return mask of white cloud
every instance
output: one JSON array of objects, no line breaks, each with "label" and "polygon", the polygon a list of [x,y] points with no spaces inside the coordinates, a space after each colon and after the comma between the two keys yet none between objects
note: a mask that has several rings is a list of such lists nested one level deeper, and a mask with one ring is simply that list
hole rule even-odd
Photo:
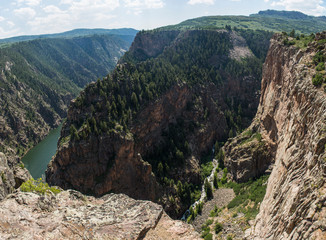
[{"label": "white cloud", "polygon": [[13,28],[15,25],[16,24],[11,21],[7,21],[7,25],[9,28]]},{"label": "white cloud", "polygon": [[75,1],[70,4],[71,6],[70,10],[73,11],[91,11],[95,9],[97,9],[101,11],[111,11],[115,9],[120,6],[119,0],[82,0],[78,1]]},{"label": "white cloud", "polygon": [[4,30],[1,26],[0,28],[0,34],[1,38],[4,38],[11,37],[17,34],[19,31],[18,29],[13,29],[8,31]]},{"label": "white cloud", "polygon": [[44,6],[43,11],[46,13],[64,13],[62,10],[57,7],[53,5],[49,5],[45,7]]},{"label": "white cloud", "polygon": [[4,21],[6,19],[4,17],[0,16],[0,22]]},{"label": "white cloud", "polygon": [[17,0],[17,3],[20,4],[25,4],[29,6],[37,6],[43,1],[41,0]]},{"label": "white cloud", "polygon": [[35,10],[31,8],[27,7],[26,8],[22,8],[16,9],[14,10],[14,14],[19,17],[24,18],[30,19],[34,17],[36,14]]},{"label": "white cloud", "polygon": [[321,15],[325,14],[326,10],[326,9],[323,5],[322,7],[323,1],[324,0],[281,0],[277,1],[273,1],[270,5],[274,7],[279,6],[285,7],[286,10],[292,10],[304,12],[304,13],[314,15]]},{"label": "white cloud", "polygon": [[165,4],[164,3],[162,0],[124,0],[125,7],[133,8],[150,9],[155,9],[164,7]]},{"label": "white cloud", "polygon": [[213,5],[215,0],[189,0],[188,3],[188,4],[192,5],[199,4],[204,4]]},{"label": "white cloud", "polygon": [[72,4],[73,2],[73,0],[61,0],[60,3],[61,4]]}]

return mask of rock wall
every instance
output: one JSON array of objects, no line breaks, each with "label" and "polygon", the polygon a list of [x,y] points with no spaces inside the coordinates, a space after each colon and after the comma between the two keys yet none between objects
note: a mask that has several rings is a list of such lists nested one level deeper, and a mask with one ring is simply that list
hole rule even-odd
[{"label": "rock wall", "polygon": [[200,239],[199,234],[194,231],[193,227],[183,222],[170,219],[163,210],[161,206],[148,201],[138,201],[130,198],[122,194],[109,194],[97,199],[83,195],[76,191],[71,190],[64,191],[56,195],[49,193],[43,196],[32,193],[17,192],[11,195],[0,203],[0,239],[7,239],[106,239],[110,240],[125,239],[158,239],[157,236],[161,239]]},{"label": "rock wall", "polygon": [[32,177],[31,176],[27,169],[23,168],[22,164],[21,166],[20,166],[15,163],[8,161],[7,157],[2,153],[0,151],[0,201],[4,199],[7,195],[11,193],[17,188],[25,181]]},{"label": "rock wall", "polygon": [[[326,94],[322,88],[316,87],[312,84],[312,78],[316,73],[315,66],[312,62],[314,57],[319,50],[325,54],[325,47],[326,32],[317,35],[315,41],[309,44],[307,48],[299,48],[295,46],[284,45],[284,35],[275,35],[271,41],[270,49],[263,69],[262,90],[259,108],[252,126],[257,126],[262,140],[271,147],[274,166],[268,181],[267,191],[254,224],[248,234],[248,239],[326,239],[326,233],[326,159],[325,149],[326,137]],[[253,162],[243,167],[250,171]],[[236,178],[241,172],[233,170],[233,174]],[[227,164],[233,165],[226,157]],[[255,159],[251,156],[251,160]]]}]

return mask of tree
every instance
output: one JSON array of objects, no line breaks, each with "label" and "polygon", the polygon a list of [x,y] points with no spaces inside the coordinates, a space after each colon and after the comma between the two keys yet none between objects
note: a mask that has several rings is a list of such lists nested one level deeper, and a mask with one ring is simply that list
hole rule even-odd
[{"label": "tree", "polygon": [[159,177],[163,177],[164,172],[162,171],[164,171],[162,162],[159,162],[157,169],[157,172]]},{"label": "tree", "polygon": [[131,96],[131,101],[133,106],[138,110],[139,106],[138,99],[137,100],[137,96],[134,91]]},{"label": "tree", "polygon": [[204,187],[206,194],[208,200],[209,198],[209,200],[213,198],[213,192],[211,184],[209,183],[207,179],[205,179]]},{"label": "tree", "polygon": [[217,172],[215,172],[214,175],[213,184],[215,189],[218,189],[218,181]]}]

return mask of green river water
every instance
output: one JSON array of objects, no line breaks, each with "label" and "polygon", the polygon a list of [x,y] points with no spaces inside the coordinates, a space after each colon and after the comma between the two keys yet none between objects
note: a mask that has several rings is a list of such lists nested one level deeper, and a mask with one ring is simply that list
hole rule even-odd
[{"label": "green river water", "polygon": [[37,145],[28,152],[22,159],[22,161],[27,169],[28,169],[34,179],[41,178],[43,174],[43,178],[44,177],[46,168],[52,157],[56,152],[58,139],[59,139],[62,125],[59,126],[59,127],[51,131],[50,132],[46,138],[44,139]]}]

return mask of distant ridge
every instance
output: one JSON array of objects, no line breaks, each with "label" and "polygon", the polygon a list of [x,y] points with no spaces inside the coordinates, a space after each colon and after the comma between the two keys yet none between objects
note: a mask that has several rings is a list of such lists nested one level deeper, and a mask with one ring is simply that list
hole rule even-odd
[{"label": "distant ridge", "polygon": [[310,20],[317,19],[321,20],[326,21],[326,17],[324,16],[316,17],[307,15],[301,12],[297,11],[283,11],[271,10],[270,9],[263,11],[259,11],[258,14],[251,14],[250,17],[264,16],[265,17],[277,17],[289,19],[304,20]]},{"label": "distant ridge", "polygon": [[230,26],[232,28],[241,29],[262,30],[274,32],[291,32],[294,28],[297,34],[308,34],[323,31],[326,29],[326,17],[324,16],[319,17],[309,16],[303,13],[296,11],[287,11],[267,10],[248,16],[206,16],[187,20],[175,25],[168,26],[157,29],[155,31],[201,29],[215,29],[217,28],[224,29],[226,25]]},{"label": "distant ridge", "polygon": [[83,29],[76,29],[69,31],[68,31],[61,33],[50,34],[34,35],[29,35],[13,37],[10,38],[0,39],[0,44],[11,43],[26,41],[35,40],[35,39],[54,38],[70,38],[84,36],[92,35],[96,34],[101,35],[106,35],[110,34],[110,35],[131,36],[135,36],[137,33],[139,31],[131,28],[109,29],[104,29],[100,28],[94,29],[85,29],[81,28]]}]

